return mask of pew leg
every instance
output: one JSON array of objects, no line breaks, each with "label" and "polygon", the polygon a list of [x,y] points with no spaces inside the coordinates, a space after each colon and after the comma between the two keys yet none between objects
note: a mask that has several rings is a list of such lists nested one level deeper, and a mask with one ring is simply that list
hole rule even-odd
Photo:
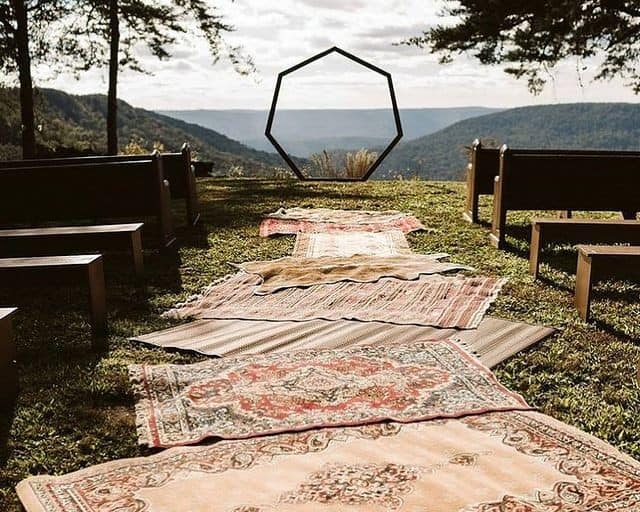
[{"label": "pew leg", "polygon": [[131,234],[131,247],[136,277],[139,279],[142,279],[144,275],[144,264],[142,244],[142,237],[141,230],[137,230]]},{"label": "pew leg", "polygon": [[542,243],[541,236],[541,229],[539,225],[535,223],[532,224],[532,229],[530,247],[529,270],[534,279],[537,279],[539,272],[539,263],[541,247]]},{"label": "pew leg", "polygon": [[106,295],[103,265],[102,259],[99,259],[89,265],[87,269],[88,277],[88,282],[90,298],[91,320],[94,339],[93,342],[93,348],[98,349],[103,348],[107,331]]},{"label": "pew leg", "polygon": [[467,193],[466,210],[463,215],[463,218],[469,222],[474,223],[478,223],[479,219],[478,211],[479,205],[479,195],[477,194],[475,180],[475,174],[470,163],[467,170]]},{"label": "pew leg", "polygon": [[492,225],[491,232],[489,236],[491,242],[496,248],[500,249],[504,248],[505,242],[505,236],[504,229],[506,222],[506,209],[503,207],[501,193],[501,182],[499,177],[496,177],[494,183],[494,195],[492,221]]},{"label": "pew leg", "polygon": [[575,305],[578,311],[580,318],[584,321],[589,321],[590,317],[590,310],[592,290],[593,285],[592,280],[592,258],[580,251],[578,253],[578,260],[576,276],[575,301]]},{"label": "pew leg", "polygon": [[[13,404],[18,391],[18,381],[16,363],[16,351],[12,331],[12,322],[10,318],[6,317],[0,320],[0,382],[1,386],[0,391],[0,410]],[[0,442],[0,451],[2,451],[2,447]]]}]

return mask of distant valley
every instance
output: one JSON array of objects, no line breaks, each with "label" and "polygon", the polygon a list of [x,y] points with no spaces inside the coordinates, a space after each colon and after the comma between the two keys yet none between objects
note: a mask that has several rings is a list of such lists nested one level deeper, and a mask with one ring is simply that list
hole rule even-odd
[{"label": "distant valley", "polygon": [[[272,132],[280,144],[292,155],[307,157],[324,149],[337,149],[356,150],[362,148],[375,148],[386,145],[396,134],[393,113],[390,109],[319,109],[315,110],[278,110],[275,115]],[[274,148],[264,135],[268,112],[259,110],[181,110],[177,111],[159,111],[159,113],[214,130],[255,149],[274,152]],[[402,109],[400,113],[405,141],[433,133],[462,119],[498,112],[499,109],[480,107]]]}]

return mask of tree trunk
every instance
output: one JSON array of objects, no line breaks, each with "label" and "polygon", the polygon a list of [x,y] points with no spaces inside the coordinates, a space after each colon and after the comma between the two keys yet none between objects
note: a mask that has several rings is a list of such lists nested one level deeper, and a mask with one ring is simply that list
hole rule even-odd
[{"label": "tree trunk", "polygon": [[117,118],[117,88],[119,61],[119,45],[120,39],[118,9],[118,0],[110,0],[109,9],[110,39],[109,82],[107,112],[107,150],[109,155],[116,155],[118,151]]},{"label": "tree trunk", "polygon": [[29,34],[27,13],[24,0],[12,0],[11,2],[16,18],[17,28],[15,36],[17,49],[16,56],[16,61],[19,74],[20,92],[21,114],[21,127],[23,158],[35,158],[36,154],[33,88],[31,73],[31,65],[29,47]]}]

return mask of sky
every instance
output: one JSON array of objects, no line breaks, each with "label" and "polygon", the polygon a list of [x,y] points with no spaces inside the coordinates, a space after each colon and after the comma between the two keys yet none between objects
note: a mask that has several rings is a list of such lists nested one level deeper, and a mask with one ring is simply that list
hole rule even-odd
[{"label": "sky", "polygon": [[[277,73],[334,45],[355,54],[392,74],[399,108],[470,106],[511,107],[526,105],[591,101],[638,102],[638,97],[620,81],[592,82],[596,63],[588,63],[589,69],[578,79],[575,61],[565,61],[554,71],[549,84],[541,95],[533,96],[528,92],[525,81],[519,81],[503,72],[500,67],[486,67],[465,56],[458,57],[452,64],[442,65],[425,50],[395,44],[441,21],[442,0],[234,0],[210,0],[236,29],[227,39],[232,44],[241,44],[255,62],[258,71],[250,76],[239,76],[224,59],[214,65],[205,42],[194,34],[182,36],[171,49],[171,60],[160,61],[141,48],[136,51],[149,75],[125,70],[120,76],[119,97],[135,106],[151,109],[266,109],[270,106]],[[371,83],[371,77],[362,80],[360,70],[348,71],[341,62],[333,68],[328,64],[320,71],[307,73],[299,89],[291,79],[287,93],[287,107],[292,108],[376,108],[388,106],[388,102]],[[107,93],[107,70],[93,70],[82,74],[79,80],[67,75],[52,76],[45,66],[36,71],[36,85],[58,88],[74,94]]]}]

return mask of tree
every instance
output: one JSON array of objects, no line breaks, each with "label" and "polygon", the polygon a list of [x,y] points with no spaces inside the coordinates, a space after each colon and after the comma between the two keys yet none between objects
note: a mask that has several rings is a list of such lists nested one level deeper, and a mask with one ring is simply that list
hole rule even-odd
[{"label": "tree", "polygon": [[209,6],[207,0],[173,0],[162,2],[147,0],[76,0],[72,24],[68,28],[68,32],[72,37],[66,38],[63,50],[67,56],[77,56],[75,71],[79,72],[95,67],[108,66],[109,74],[107,113],[107,137],[109,154],[116,154],[118,150],[117,131],[117,87],[119,70],[125,68],[145,72],[134,50],[145,44],[153,55],[160,59],[170,58],[168,47],[176,42],[178,35],[191,31],[193,24],[207,42],[215,63],[223,56],[228,58],[238,72],[245,75],[254,71],[252,59],[245,55],[241,47],[227,44],[223,36],[234,30],[214,8]]},{"label": "tree", "polygon": [[50,54],[51,47],[46,32],[46,27],[66,13],[64,6],[60,2],[53,0],[12,0],[0,3],[0,70],[10,76],[17,73],[20,87],[21,122],[22,126],[21,133],[23,154],[23,158],[34,158],[36,154],[35,121],[33,91],[33,84],[31,71],[32,61],[42,60]]},{"label": "tree", "polygon": [[594,58],[601,60],[595,79],[623,78],[636,94],[640,93],[640,6],[637,0],[449,0],[442,14],[452,18],[454,22],[440,24],[403,42],[440,54],[442,63],[450,62],[455,54],[470,53],[483,64],[506,64],[505,71],[517,78],[526,78],[530,91],[537,94],[544,88],[550,70],[562,60],[569,57],[577,58],[577,73],[586,69],[582,61]]}]

